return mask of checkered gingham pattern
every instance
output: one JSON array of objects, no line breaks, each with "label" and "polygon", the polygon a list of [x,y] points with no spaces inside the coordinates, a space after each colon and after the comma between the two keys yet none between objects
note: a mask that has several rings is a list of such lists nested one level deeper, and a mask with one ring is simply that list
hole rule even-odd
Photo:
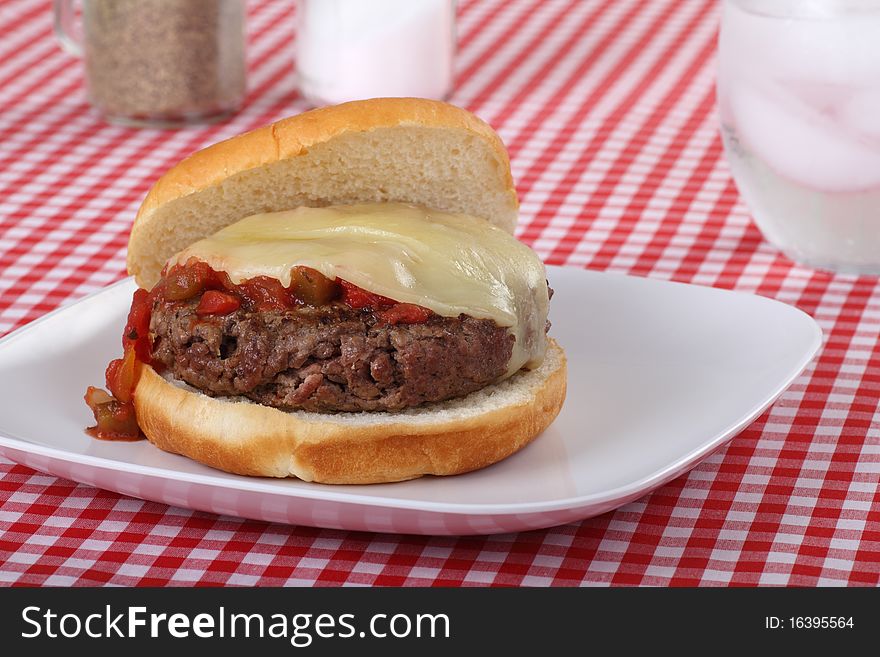
[{"label": "checkered gingham pattern", "polygon": [[[877,278],[836,276],[797,266],[762,241],[729,176],[717,128],[714,87],[719,0],[461,0],[458,9],[459,56],[453,102],[474,111],[497,129],[509,148],[521,203],[520,237],[550,263],[742,290],[794,304],[816,318],[827,336],[819,356],[776,403],[735,439],[686,475],[613,512],[568,526],[519,534],[460,538],[391,536],[278,525],[206,514],[133,499],[48,476],[0,459],[0,582],[7,585],[635,585],[877,585],[880,574],[880,427],[876,419],[880,385],[880,294]],[[153,180],[183,156],[215,141],[306,109],[293,85],[293,1],[267,0],[248,2],[250,91],[245,109],[228,123],[175,132],[121,128],[104,124],[86,105],[81,63],[60,51],[53,37],[49,3],[41,0],[4,0],[0,7],[0,335],[123,277],[127,237],[133,216]]]}]

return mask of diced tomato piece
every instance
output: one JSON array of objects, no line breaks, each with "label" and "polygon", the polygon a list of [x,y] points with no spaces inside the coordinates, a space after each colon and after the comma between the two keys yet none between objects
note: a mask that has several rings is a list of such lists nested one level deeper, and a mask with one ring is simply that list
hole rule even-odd
[{"label": "diced tomato piece", "polygon": [[236,311],[241,305],[241,301],[235,296],[231,294],[214,290],[208,290],[203,294],[195,313],[200,316],[209,315],[224,315]]},{"label": "diced tomato piece", "polygon": [[134,294],[126,325],[123,334],[122,344],[124,349],[130,345],[134,347],[137,357],[143,362],[149,362],[151,356],[150,351],[149,328],[151,312],[151,300],[150,295],[146,290],[138,289]]},{"label": "diced tomato piece", "polygon": [[107,387],[112,390],[114,387],[118,387],[119,372],[125,359],[123,358],[119,358],[110,361],[105,371],[105,379]]},{"label": "diced tomato piece", "polygon": [[406,303],[399,303],[379,313],[379,317],[382,322],[393,325],[400,324],[413,324],[424,323],[431,316],[432,311],[419,305]]},{"label": "diced tomato piece", "polygon": [[131,401],[139,372],[139,363],[133,347],[127,347],[123,358],[111,361],[106,371],[106,384],[113,396],[120,401],[125,402]]},{"label": "diced tomato piece", "polygon": [[264,276],[259,276],[242,282],[237,289],[247,309],[260,311],[277,310],[284,310],[292,307],[295,303],[289,292],[277,279]]},{"label": "diced tomato piece", "polygon": [[337,279],[342,286],[343,292],[342,301],[354,309],[362,309],[366,308],[374,310],[378,310],[392,306],[396,303],[394,300],[369,292],[342,279]]}]

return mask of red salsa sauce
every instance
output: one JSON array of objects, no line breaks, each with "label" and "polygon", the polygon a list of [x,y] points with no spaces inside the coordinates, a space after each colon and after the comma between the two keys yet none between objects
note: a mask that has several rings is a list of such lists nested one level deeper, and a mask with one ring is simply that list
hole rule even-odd
[{"label": "red salsa sauce", "polygon": [[90,386],[83,398],[94,414],[96,425],[87,429],[87,433],[93,437],[104,440],[136,440],[144,438],[137,423],[133,401],[133,393],[140,373],[141,363],[151,361],[149,330],[153,293],[140,289],[135,292],[122,338],[123,357],[110,362],[104,375],[108,391]]},{"label": "red salsa sauce", "polygon": [[338,301],[356,309],[362,309],[374,312],[381,324],[403,324],[424,323],[433,312],[415,304],[401,303],[367,291],[341,278],[331,279],[314,269],[300,266],[292,268],[290,285],[286,288],[276,279],[260,275],[233,285],[226,273],[213,270],[206,263],[192,259],[188,263],[176,265],[163,273],[163,277],[157,287],[165,301],[185,301],[202,293],[196,312],[200,316],[229,314],[241,308],[250,311],[277,311],[290,310],[302,305],[319,306]]},{"label": "red salsa sauce", "polygon": [[155,302],[174,303],[189,300],[201,294],[195,313],[203,317],[230,314],[242,308],[248,311],[278,311],[291,310],[304,305],[317,306],[339,302],[357,310],[372,312],[380,323],[387,325],[424,323],[434,312],[419,305],[403,303],[369,292],[343,279],[331,279],[314,269],[298,266],[291,271],[291,284],[286,288],[276,279],[260,275],[233,285],[227,273],[215,271],[206,263],[192,259],[187,262],[163,270],[161,279],[150,292],[140,289],[135,292],[122,338],[123,357],[110,362],[105,373],[107,391],[90,386],[83,398],[95,416],[96,425],[85,430],[93,437],[104,440],[137,440],[145,438],[137,423],[133,399],[142,363],[148,363],[161,371],[161,364],[151,362],[152,345],[149,330],[152,309]]}]

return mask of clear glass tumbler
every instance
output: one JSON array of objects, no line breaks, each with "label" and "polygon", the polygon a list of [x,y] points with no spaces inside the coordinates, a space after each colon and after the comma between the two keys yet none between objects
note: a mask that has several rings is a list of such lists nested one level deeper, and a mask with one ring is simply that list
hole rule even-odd
[{"label": "clear glass tumbler", "polygon": [[130,125],[172,127],[221,119],[238,110],[245,98],[245,8],[243,0],[82,0],[82,38],[75,37],[74,0],[54,0],[56,34],[64,50],[84,58],[88,93],[91,104],[110,121]]},{"label": "clear glass tumbler", "polygon": [[850,273],[880,274],[880,0],[724,0],[719,49],[718,99],[724,147],[737,188],[765,237],[792,259],[807,265]]}]

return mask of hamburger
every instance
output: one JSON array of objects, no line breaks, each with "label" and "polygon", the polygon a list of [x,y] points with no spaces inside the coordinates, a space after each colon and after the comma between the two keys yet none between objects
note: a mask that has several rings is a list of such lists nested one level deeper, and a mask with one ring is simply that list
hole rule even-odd
[{"label": "hamburger", "polygon": [[123,355],[107,367],[107,390],[90,387],[85,397],[97,420],[91,435],[107,439],[147,439],[159,447],[234,474],[287,477],[325,483],[371,483],[400,481],[427,474],[452,475],[485,467],[514,453],[540,434],[557,416],[566,395],[565,353],[547,334],[550,290],[540,258],[512,235],[519,211],[507,154],[498,134],[472,114],[444,103],[419,99],[372,99],[313,110],[208,147],[172,167],[149,191],[136,217],[129,240],[127,266],[138,285],[123,334]]}]

